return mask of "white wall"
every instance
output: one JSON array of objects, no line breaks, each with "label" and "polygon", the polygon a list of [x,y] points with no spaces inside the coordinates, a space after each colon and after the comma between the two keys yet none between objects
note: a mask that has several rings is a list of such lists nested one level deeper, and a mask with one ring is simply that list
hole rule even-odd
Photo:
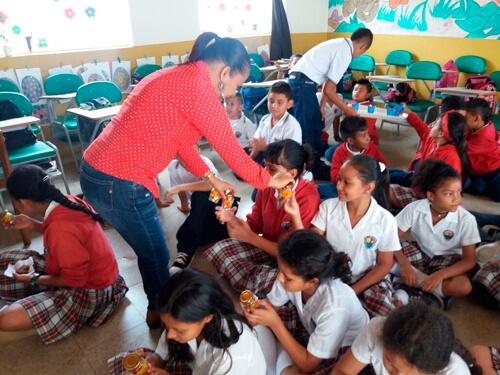
[{"label": "white wall", "polygon": [[283,0],[287,15],[289,25],[291,33],[310,33],[327,32],[328,22],[328,0]]}]

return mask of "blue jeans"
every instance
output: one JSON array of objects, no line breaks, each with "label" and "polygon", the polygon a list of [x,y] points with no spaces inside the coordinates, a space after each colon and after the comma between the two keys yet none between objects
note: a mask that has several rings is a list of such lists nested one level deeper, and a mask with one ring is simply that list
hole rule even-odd
[{"label": "blue jeans", "polygon": [[307,76],[299,72],[292,72],[289,77],[289,83],[291,87],[293,100],[294,100],[293,109],[293,115],[300,124],[302,131],[302,143],[311,145],[316,153],[316,159],[319,160],[325,150],[324,146],[321,141],[322,131],[324,127],[324,123],[322,119],[319,105],[316,94],[318,85],[314,81],[310,80]]},{"label": "blue jeans", "polygon": [[317,185],[318,193],[319,191],[321,201],[332,198],[337,198],[338,196],[338,192],[336,186],[336,184],[330,183],[323,183]]},{"label": "blue jeans", "polygon": [[113,226],[132,248],[138,257],[138,265],[143,281],[144,289],[148,299],[148,310],[157,310],[156,301],[158,293],[169,278],[169,251],[166,241],[166,234],[154,197],[151,192],[138,183],[117,178],[106,174],[92,167],[83,160],[81,167],[80,181],[82,190],[86,198],[94,208],[109,224]]},{"label": "blue jeans", "polygon": [[327,161],[332,162],[333,156],[338,147],[343,143],[339,143],[330,147],[325,151],[324,155]]},{"label": "blue jeans", "polygon": [[470,176],[471,183],[469,187],[467,188],[467,192],[476,195],[488,195],[493,198],[493,201],[500,202],[500,168],[496,170],[483,175]]},{"label": "blue jeans", "polygon": [[411,187],[412,180],[414,176],[415,172],[413,171],[406,171],[399,169],[393,168],[389,168],[390,182],[392,184],[397,184],[404,187]]}]

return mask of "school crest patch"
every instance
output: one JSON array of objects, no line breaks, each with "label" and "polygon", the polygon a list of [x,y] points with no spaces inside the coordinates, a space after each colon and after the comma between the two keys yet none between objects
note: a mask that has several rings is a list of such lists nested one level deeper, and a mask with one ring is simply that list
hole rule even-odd
[{"label": "school crest patch", "polygon": [[444,232],[443,230],[443,235],[445,240],[447,241],[451,240],[454,236],[454,232],[450,230],[445,230]]},{"label": "school crest patch", "polygon": [[288,232],[290,229],[292,225],[292,222],[287,220],[282,220],[281,223],[281,227],[283,231]]},{"label": "school crest patch", "polygon": [[237,131],[234,133],[236,137],[237,138],[239,139],[242,135],[242,132]]},{"label": "school crest patch", "polygon": [[375,246],[376,242],[377,244],[377,239],[375,237],[371,236],[365,236],[364,239],[364,243],[366,247],[366,248],[370,249]]}]

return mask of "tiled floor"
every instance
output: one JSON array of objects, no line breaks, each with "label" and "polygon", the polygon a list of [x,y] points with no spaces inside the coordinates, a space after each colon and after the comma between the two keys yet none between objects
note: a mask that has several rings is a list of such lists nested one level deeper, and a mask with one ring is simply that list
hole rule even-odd
[{"label": "tiled floor", "polygon": [[[131,249],[114,229],[106,227],[106,234],[115,251],[121,272],[130,288],[126,298],[109,322],[99,328],[85,328],[77,334],[70,338],[49,346],[42,344],[35,332],[13,333],[0,332],[0,374],[28,374],[41,373],[49,375],[56,374],[106,374],[107,359],[116,353],[128,349],[143,346],[155,348],[160,332],[156,330],[150,331],[145,323],[146,301],[135,255]],[[455,299],[449,313],[458,335],[467,346],[479,343],[500,346],[500,315],[498,311],[485,310],[474,297]],[[405,168],[415,153],[417,137],[412,129],[401,127],[401,134],[397,137],[395,126],[387,125],[379,132],[381,141],[380,147],[391,167]],[[162,210],[162,216],[167,232],[167,240],[172,256],[176,251],[176,231],[186,217],[173,206]],[[237,181],[215,152],[206,147],[202,153],[212,159],[222,175],[236,186],[239,196],[248,197],[252,189],[249,185]],[[500,213],[500,204],[491,202],[485,198],[466,196],[463,201],[467,208],[490,213]],[[0,251],[22,247],[18,232],[0,229]],[[66,168],[71,182],[70,187],[73,194],[80,193],[78,177],[69,155],[66,155]],[[216,275],[214,268],[198,254],[193,261],[192,266]],[[243,199],[240,208],[240,215],[244,215],[250,210],[251,204],[250,199]],[[43,250],[40,236],[35,236],[30,249]],[[162,174],[161,178],[163,190],[167,185],[168,177]],[[9,202],[8,196],[4,193],[4,201]],[[226,283],[220,280],[226,288],[230,290]]]}]

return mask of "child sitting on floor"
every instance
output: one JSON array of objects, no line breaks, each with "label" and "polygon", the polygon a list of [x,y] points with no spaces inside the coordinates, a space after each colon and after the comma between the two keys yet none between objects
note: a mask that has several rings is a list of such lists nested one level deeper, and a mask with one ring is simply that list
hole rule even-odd
[{"label": "child sitting on floor", "polygon": [[161,319],[166,329],[161,336],[155,352],[149,349],[141,349],[134,352],[122,353],[108,360],[109,375],[127,375],[132,373],[124,369],[124,360],[126,356],[134,353],[145,359],[148,367],[147,374],[159,375],[182,374],[205,375],[209,374],[242,375],[262,375],[266,373],[265,360],[261,349],[245,317],[237,312],[231,299],[214,278],[200,271],[189,269],[185,269],[173,275],[161,290],[157,300]]},{"label": "child sitting on floor", "polygon": [[262,118],[259,126],[250,142],[251,157],[259,162],[262,160],[262,153],[268,144],[285,139],[291,139],[302,145],[302,131],[299,123],[287,110],[291,108],[293,104],[291,89],[288,83],[280,81],[273,84],[269,91],[267,100],[268,108],[270,113]]},{"label": "child sitting on floor", "polygon": [[371,320],[354,342],[349,350],[336,365],[331,375],[355,375],[361,372],[366,366],[371,365],[376,375],[402,374],[481,375],[481,368],[475,365],[471,355],[455,336],[451,320],[443,313],[420,302],[413,302],[408,305],[397,308],[386,317],[378,317]]},{"label": "child sitting on floor", "polygon": [[[234,289],[240,292],[246,289],[250,289],[256,292],[270,289],[278,273],[276,260],[277,256],[277,244],[278,240],[288,235],[296,229],[295,223],[287,212],[287,206],[292,198],[282,194],[280,190],[268,188],[264,190],[258,190],[256,200],[246,221],[234,216],[235,209],[227,211],[217,206],[217,214],[220,221],[226,223],[230,238],[219,242],[207,250],[204,254],[223,276],[227,279]],[[265,152],[265,160],[266,168],[271,175],[289,172],[295,178],[295,185],[291,189],[295,198],[297,215],[307,226],[316,213],[320,202],[316,186],[302,177],[306,165],[312,163],[312,149],[307,145],[301,145],[290,139],[285,139],[268,145]]]},{"label": "child sitting on floor", "polygon": [[230,120],[232,127],[232,129],[235,135],[243,149],[250,155],[249,142],[254,136],[256,129],[255,125],[244,115],[243,110],[243,101],[241,93],[237,92],[234,96],[226,98],[225,102],[226,104],[226,111]]},{"label": "child sitting on floor", "polygon": [[371,156],[387,166],[387,162],[381,153],[378,147],[370,138],[368,127],[365,119],[361,117],[352,116],[344,119],[341,123],[340,128],[340,132],[345,142],[340,145],[336,150],[331,161],[331,168],[330,173],[332,183],[318,184],[318,190],[322,200],[332,198],[336,198],[338,194],[336,185],[338,181],[339,170],[346,160],[352,156],[360,154]]},{"label": "child sitting on floor", "polygon": [[460,206],[462,187],[460,176],[456,170],[444,161],[437,159],[427,159],[420,164],[419,170],[414,178],[414,183],[417,189],[425,194],[426,199],[416,201],[406,206],[396,217],[400,235],[410,230],[415,242],[402,241],[402,250],[395,253],[396,259],[400,267],[394,267],[393,273],[401,276],[404,285],[400,287],[410,295],[416,294],[412,288],[416,287],[432,295],[428,296],[444,308],[442,298],[446,296],[466,296],[472,291],[472,285],[467,273],[476,266],[476,244],[480,242],[480,237],[475,219],[470,213]]},{"label": "child sitting on floor", "polygon": [[350,278],[349,259],[346,254],[337,252],[324,237],[308,230],[301,230],[293,233],[280,243],[278,258],[279,273],[271,291],[267,296],[267,300],[259,301],[259,309],[244,308],[244,313],[251,325],[255,326],[258,338],[266,358],[267,374],[289,374],[304,373],[317,375],[322,374],[329,374],[334,364],[349,347],[369,320],[368,314],[364,310],[352,289],[346,283]]},{"label": "child sitting on floor", "polygon": [[467,191],[472,194],[483,195],[488,195],[492,197],[494,201],[500,202],[500,149],[498,144],[499,138],[498,134],[492,122],[489,121],[491,110],[488,103],[483,99],[471,99],[467,104],[466,109],[466,119],[467,125],[466,138],[468,147],[467,152],[470,164],[469,168],[469,172],[471,183]]}]

